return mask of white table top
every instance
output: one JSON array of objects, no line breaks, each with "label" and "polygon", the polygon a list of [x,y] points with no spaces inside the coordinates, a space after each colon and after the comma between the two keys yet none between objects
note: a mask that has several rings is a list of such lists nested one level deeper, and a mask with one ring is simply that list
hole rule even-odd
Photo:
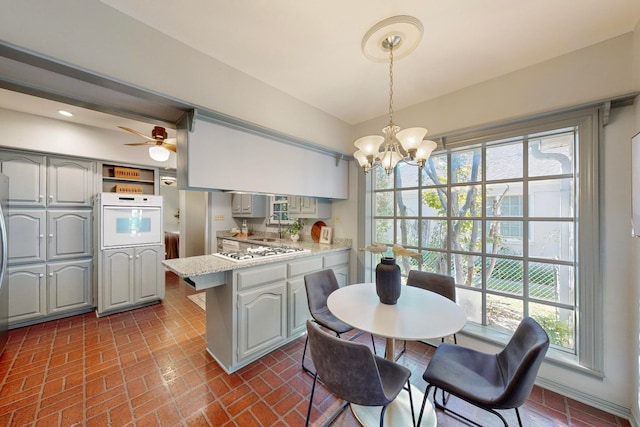
[{"label": "white table top", "polygon": [[375,283],[363,283],[345,286],[331,293],[327,301],[328,308],[335,316],[344,322],[356,328],[382,337],[413,341],[443,337],[458,332],[466,324],[466,314],[456,303],[438,294],[416,287],[403,285],[400,297],[395,305],[389,305],[380,303],[375,287]]}]

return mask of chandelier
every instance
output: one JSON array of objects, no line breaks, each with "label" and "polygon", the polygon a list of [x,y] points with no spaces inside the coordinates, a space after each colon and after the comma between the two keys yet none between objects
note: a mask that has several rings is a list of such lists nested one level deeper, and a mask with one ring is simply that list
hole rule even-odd
[{"label": "chandelier", "polygon": [[422,168],[437,145],[434,141],[423,139],[427,133],[427,129],[419,127],[408,128],[403,130],[393,122],[393,74],[394,50],[398,59],[409,54],[417,45],[422,35],[423,27],[418,19],[408,16],[396,16],[384,20],[372,27],[363,38],[362,47],[364,54],[369,58],[375,61],[385,60],[388,51],[389,71],[389,124],[381,130],[384,135],[371,135],[357,139],[354,144],[358,150],[353,155],[365,172],[379,166],[383,166],[388,176],[399,162],[404,161]]}]

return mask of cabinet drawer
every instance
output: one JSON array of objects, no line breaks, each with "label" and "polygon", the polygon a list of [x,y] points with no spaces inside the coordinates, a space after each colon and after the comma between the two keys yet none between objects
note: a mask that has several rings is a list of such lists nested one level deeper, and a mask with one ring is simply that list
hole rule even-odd
[{"label": "cabinet drawer", "polygon": [[341,252],[324,256],[324,268],[332,268],[336,266],[341,266],[349,264],[349,251]]},{"label": "cabinet drawer", "polygon": [[323,262],[321,257],[316,257],[312,258],[306,258],[301,260],[288,263],[288,276],[289,278],[298,276],[310,273],[316,271],[321,270]]},{"label": "cabinet drawer", "polygon": [[277,265],[262,267],[257,267],[253,269],[240,271],[236,275],[238,290],[244,290],[278,281],[283,281],[285,278],[285,264],[279,264]]}]

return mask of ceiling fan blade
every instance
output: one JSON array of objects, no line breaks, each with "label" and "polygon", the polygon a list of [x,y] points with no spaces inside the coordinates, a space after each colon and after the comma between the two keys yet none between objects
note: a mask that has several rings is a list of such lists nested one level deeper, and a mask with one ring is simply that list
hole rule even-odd
[{"label": "ceiling fan blade", "polygon": [[177,139],[175,138],[168,138],[163,141],[166,144],[176,145],[177,141]]},{"label": "ceiling fan blade", "polygon": [[124,130],[132,133],[149,140],[155,142],[156,140],[148,136],[143,134],[140,132],[130,128],[121,126],[118,126],[118,128],[120,128]]},{"label": "ceiling fan blade", "polygon": [[156,145],[154,144],[156,143],[148,141],[150,142],[131,143],[123,144],[125,145],[130,146],[134,146],[151,145]]},{"label": "ceiling fan blade", "polygon": [[161,145],[168,150],[174,152],[176,152],[176,146],[171,144],[165,144],[167,143]]}]

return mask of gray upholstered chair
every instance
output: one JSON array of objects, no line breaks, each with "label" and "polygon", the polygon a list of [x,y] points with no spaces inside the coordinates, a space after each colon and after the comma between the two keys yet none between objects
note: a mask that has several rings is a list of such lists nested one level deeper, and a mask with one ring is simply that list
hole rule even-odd
[{"label": "gray upholstered chair", "polygon": [[[337,319],[330,311],[327,306],[327,298],[333,291],[338,289],[339,285],[332,269],[327,269],[305,275],[304,278],[309,311],[314,321],[325,328],[333,331],[338,338],[344,333],[349,332],[355,328]],[[308,337],[306,338],[302,358],[302,366],[305,371],[314,374],[304,364],[308,342]],[[359,337],[361,333],[353,335],[352,339]],[[375,354],[375,343],[372,335],[372,342]]]},{"label": "gray upholstered chair", "polygon": [[371,351],[367,345],[338,338],[325,332],[307,319],[307,333],[312,361],[317,371],[314,375],[306,421],[308,427],[310,419],[316,385],[319,378],[328,390],[345,401],[328,419],[324,425],[330,424],[342,411],[348,403],[366,406],[381,406],[380,426],[384,426],[384,415],[388,406],[399,394],[404,389],[408,390],[413,423],[415,427],[415,416],[409,380],[412,372],[403,366],[375,355]]},{"label": "gray upholstered chair", "polygon": [[436,390],[440,389],[498,416],[506,427],[508,425],[505,419],[496,409],[515,409],[519,425],[523,426],[518,409],[527,399],[533,387],[540,366],[549,346],[549,338],[543,328],[532,318],[528,317],[521,322],[508,343],[502,351],[496,354],[485,353],[461,346],[444,343],[437,348],[422,377],[428,384],[425,393],[418,421],[419,426],[430,389],[434,389],[434,403],[437,408],[451,412],[476,425],[478,424],[446,407],[447,402],[438,403]]},{"label": "gray upholstered chair", "polygon": [[[451,276],[442,274],[427,272],[416,270],[411,270],[408,275],[407,282],[406,281],[407,286],[412,286],[417,287],[437,293],[449,299],[454,302],[456,302],[456,294],[455,279]],[[457,339],[455,334],[453,334],[454,341],[457,345]],[[442,337],[442,342],[444,342],[444,337]]]}]

